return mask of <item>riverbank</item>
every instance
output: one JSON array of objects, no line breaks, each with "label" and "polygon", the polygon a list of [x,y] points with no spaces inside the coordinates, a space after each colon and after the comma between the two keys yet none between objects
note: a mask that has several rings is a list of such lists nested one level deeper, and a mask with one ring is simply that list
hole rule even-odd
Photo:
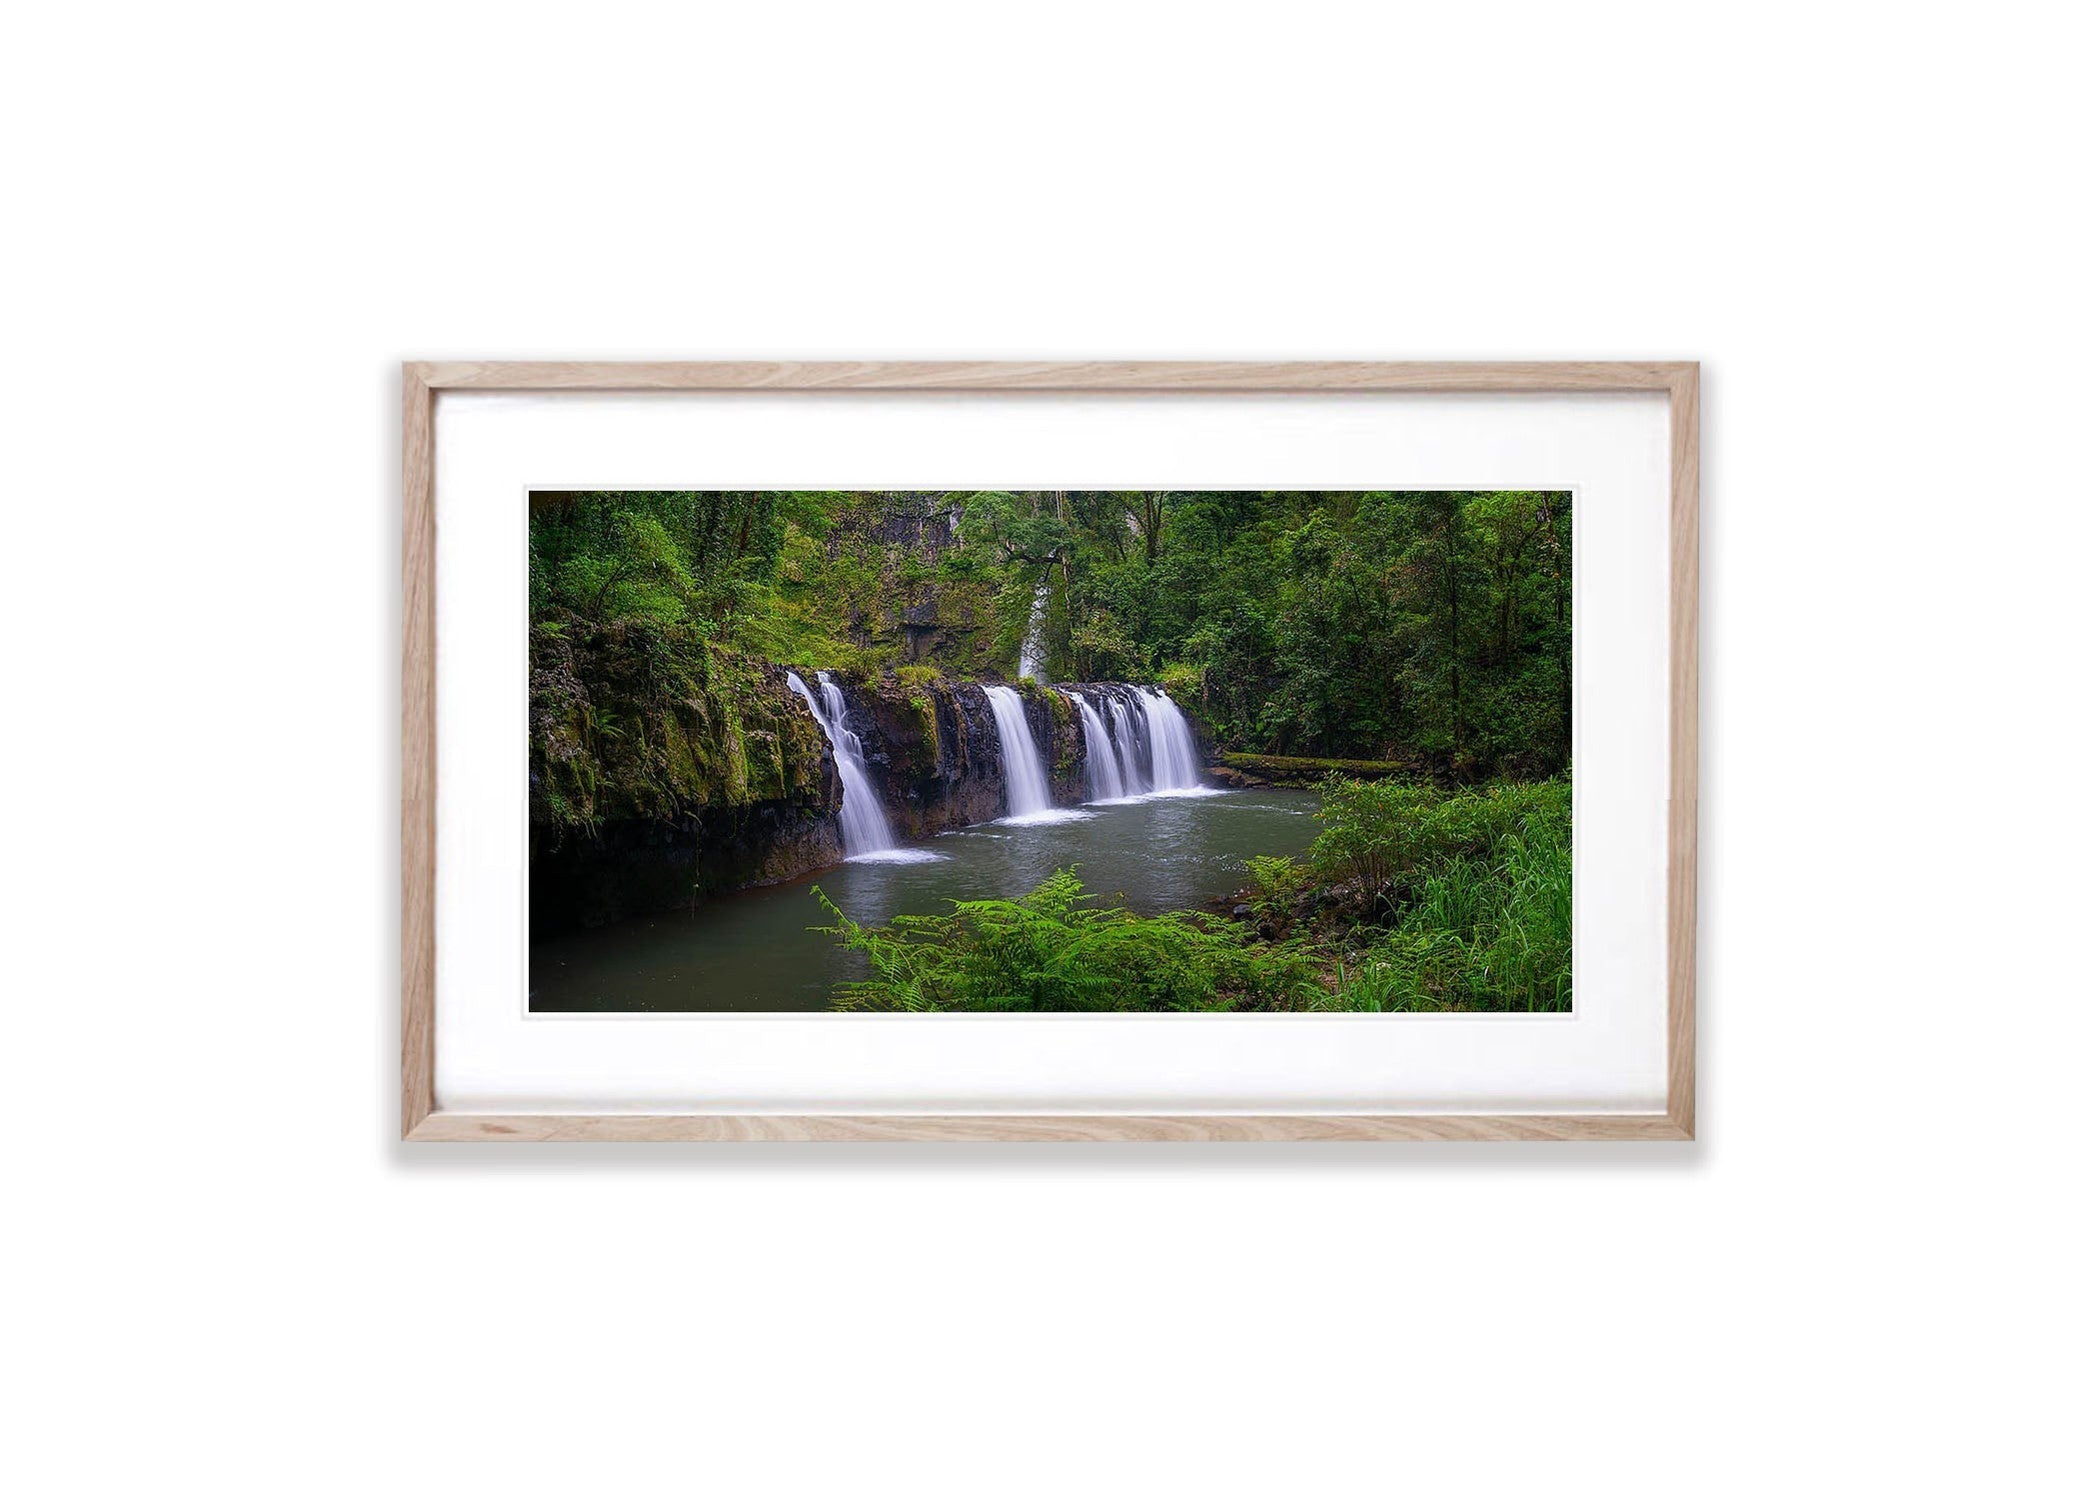
[{"label": "riverbank", "polygon": [[1401,778],[1420,780],[1449,779],[1447,770],[1425,761],[1407,762],[1269,755],[1227,751],[1217,757],[1220,763],[1212,768],[1212,774],[1221,784],[1241,786],[1271,785],[1297,787],[1314,787],[1331,774],[1362,780]]},{"label": "riverbank", "polygon": [[1154,1011],[1567,1012],[1572,1006],[1571,786],[1563,779],[1446,792],[1428,786],[1332,779],[1318,793],[1318,833],[1303,860],[1289,854],[1247,854],[1248,887],[1239,892],[1229,920],[1214,908],[1151,915],[1065,866],[1026,890],[981,897],[931,918],[910,913],[874,926],[833,905],[830,935],[868,960],[869,976],[839,986],[839,1007],[887,1011]]}]

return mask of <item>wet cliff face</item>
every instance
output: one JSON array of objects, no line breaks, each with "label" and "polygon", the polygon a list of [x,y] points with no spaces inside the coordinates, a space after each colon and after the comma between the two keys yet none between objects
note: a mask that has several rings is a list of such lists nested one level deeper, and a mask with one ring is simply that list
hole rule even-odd
[{"label": "wet cliff face", "polygon": [[1062,691],[1028,681],[1020,685],[1027,718],[1050,780],[1053,803],[1071,807],[1084,801],[1085,747],[1082,722],[1076,709]]},{"label": "wet cliff face", "polygon": [[810,806],[774,801],[704,811],[670,820],[625,820],[604,824],[593,834],[556,835],[549,829],[534,827],[530,866],[530,924],[535,935],[571,927],[598,925],[632,916],[685,909],[707,896],[786,879],[838,863],[844,856],[838,820],[833,812]]},{"label": "wet cliff face", "polygon": [[831,753],[821,727],[788,686],[785,668],[636,623],[599,627],[573,619],[556,628],[536,628],[531,648],[529,765],[532,821],[557,830],[580,830],[627,820],[675,821],[705,811],[773,802],[835,808],[838,799]]},{"label": "wet cliff face", "polygon": [[851,613],[851,636],[857,645],[890,655],[900,663],[941,662],[967,675],[966,665],[993,649],[999,629],[992,584],[973,575],[938,577],[940,562],[958,548],[962,508],[951,493],[898,491],[880,495],[881,504],[840,522],[827,541],[834,555],[850,552],[880,574],[880,589],[874,601]]},{"label": "wet cliff face", "polygon": [[820,727],[787,684],[786,669],[639,626],[590,627],[574,621],[557,629],[536,629],[532,645],[529,767],[531,928],[543,932],[680,908],[703,896],[783,878],[834,862],[843,855],[836,814],[841,797],[835,762]]},{"label": "wet cliff face", "polygon": [[[535,643],[533,697],[531,923],[535,933],[684,908],[709,895],[799,876],[838,863],[844,855],[839,819],[842,790],[833,750],[807,703],[788,686],[786,668],[752,659],[674,649],[643,632],[549,637]],[[845,725],[860,736],[868,779],[898,839],[915,840],[1006,815],[1006,790],[997,724],[983,686],[907,667],[859,679],[833,674],[846,703]],[[1077,805],[1085,794],[1085,743],[1081,717],[1064,692],[1023,682],[1023,709],[1058,805]]]},{"label": "wet cliff face", "polygon": [[998,738],[988,699],[979,685],[943,679],[907,681],[889,673],[871,681],[846,685],[849,724],[861,734],[870,778],[898,836],[913,840],[1001,816],[1004,792]]}]

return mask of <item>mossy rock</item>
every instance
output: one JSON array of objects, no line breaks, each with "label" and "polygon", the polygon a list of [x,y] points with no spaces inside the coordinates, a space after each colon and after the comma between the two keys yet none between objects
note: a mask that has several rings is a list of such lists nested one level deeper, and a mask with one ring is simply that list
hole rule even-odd
[{"label": "mossy rock", "polygon": [[1223,763],[1245,783],[1256,784],[1265,783],[1289,786],[1311,786],[1333,773],[1364,780],[1396,778],[1425,778],[1424,766],[1402,762],[1334,759],[1227,752],[1222,755]]},{"label": "mossy rock", "polygon": [[598,626],[571,615],[559,632],[535,630],[532,642],[531,774],[534,822],[592,828],[611,818],[678,819],[711,808],[736,808],[785,799],[822,803],[829,785],[823,732],[786,685],[784,670],[664,627],[628,622]]}]

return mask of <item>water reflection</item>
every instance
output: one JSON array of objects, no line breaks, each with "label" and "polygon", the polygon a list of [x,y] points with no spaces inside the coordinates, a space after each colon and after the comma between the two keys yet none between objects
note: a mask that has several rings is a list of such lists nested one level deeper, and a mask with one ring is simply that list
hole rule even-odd
[{"label": "water reflection", "polygon": [[860,961],[810,929],[828,919],[810,890],[815,885],[856,921],[875,923],[902,912],[937,915],[950,900],[1019,895],[1060,867],[1076,865],[1089,890],[1116,896],[1143,914],[1195,907],[1244,885],[1244,861],[1255,854],[1303,854],[1317,830],[1314,793],[1265,789],[1201,795],[1166,795],[1093,804],[1082,817],[1048,822],[986,824],[943,836],[921,847],[942,857],[930,862],[854,861],[790,883],[716,899],[694,912],[641,919],[532,946],[530,1007],[536,1011],[777,1011],[825,1009],[834,984],[860,975]]}]

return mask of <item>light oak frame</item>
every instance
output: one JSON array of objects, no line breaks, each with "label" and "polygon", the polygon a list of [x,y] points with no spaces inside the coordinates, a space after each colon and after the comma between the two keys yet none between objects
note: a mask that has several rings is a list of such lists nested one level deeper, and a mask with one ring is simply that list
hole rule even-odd
[{"label": "light oak frame", "polygon": [[[403,623],[401,1132],[412,1141],[1112,1141],[1689,1140],[1694,1137],[1698,650],[1699,371],[1696,363],[1338,363],[1002,363],[413,362],[403,365]],[[444,390],[563,392],[756,391],[953,391],[1001,393],[1667,393],[1670,430],[1669,721],[1667,879],[1667,1099],[1663,1113],[1634,1115],[1296,1114],[477,1115],[438,1110],[435,1100],[436,601],[434,427],[436,398]]]}]

